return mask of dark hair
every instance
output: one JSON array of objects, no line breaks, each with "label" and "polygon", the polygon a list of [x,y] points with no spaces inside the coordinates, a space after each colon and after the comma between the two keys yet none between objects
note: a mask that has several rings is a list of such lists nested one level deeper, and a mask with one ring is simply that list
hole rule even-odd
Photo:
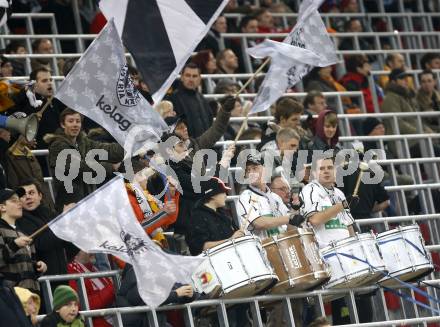
[{"label": "dark hair", "polygon": [[353,56],[348,56],[345,60],[346,69],[348,72],[352,72],[356,73],[357,72],[357,68],[360,67],[361,68],[364,64],[369,62],[367,57],[364,55],[351,55]]},{"label": "dark hair", "polygon": [[440,54],[438,53],[426,53],[421,59],[420,64],[422,69],[427,69],[426,65],[429,64],[430,64],[431,61],[435,59],[440,58]]},{"label": "dark hair", "polygon": [[186,69],[197,69],[201,74],[201,71],[198,65],[193,62],[190,62],[186,64],[185,65],[182,70],[182,75]]},{"label": "dark hair", "polygon": [[37,68],[30,73],[29,78],[31,80],[35,80],[36,82],[37,78],[37,77],[40,72],[51,73],[51,71],[46,68],[42,67],[38,68]]},{"label": "dark hair", "polygon": [[324,96],[320,91],[314,90],[310,90],[312,91],[309,91],[303,101],[303,104],[304,108],[308,108],[309,105],[313,105],[315,102],[315,98],[318,97],[324,97]]},{"label": "dark hair", "polygon": [[320,317],[316,319],[312,322],[312,323],[307,326],[309,327],[321,327],[326,325],[330,325],[330,322],[324,317]]},{"label": "dark hair", "polygon": [[0,66],[3,67],[3,65],[7,64],[5,63],[9,63],[11,62],[9,58],[5,57],[2,55],[0,55]]},{"label": "dark hair", "polygon": [[304,109],[303,105],[298,101],[295,99],[291,97],[281,97],[276,103],[275,118],[278,123],[280,122],[282,118],[287,119],[294,114],[302,114]]},{"label": "dark hair", "polygon": [[436,74],[433,73],[432,70],[428,69],[423,70],[421,73],[420,72],[418,76],[420,81],[423,75],[428,75],[428,74],[432,75],[433,79],[436,80]]},{"label": "dark hair", "polygon": [[61,113],[59,117],[59,123],[62,124],[64,123],[65,119],[66,116],[70,115],[79,114],[81,118],[81,122],[83,120],[83,116],[78,112],[70,108],[65,108]]},{"label": "dark hair", "polygon": [[345,22],[344,27],[344,31],[346,31],[344,32],[349,31],[347,30],[351,28],[351,24],[355,21],[361,21],[357,18],[353,18],[349,19],[349,20]]},{"label": "dark hair", "polygon": [[257,19],[259,19],[257,18],[266,12],[269,12],[269,9],[267,8],[261,8],[257,10],[256,10],[254,14],[254,17]]},{"label": "dark hair", "polygon": [[25,46],[23,42],[16,40],[12,40],[14,41],[9,42],[5,49],[5,53],[8,54],[9,54],[17,52],[18,48],[23,47],[25,48]]},{"label": "dark hair", "polygon": [[49,41],[51,40],[47,38],[39,38],[41,39],[36,39],[36,40],[32,42],[32,52],[35,53],[38,49],[41,43],[48,40]]},{"label": "dark hair", "polygon": [[204,50],[199,51],[196,55],[194,55],[191,59],[191,63],[192,63],[196,64],[199,69],[199,70],[201,73],[205,73],[206,71],[206,66],[209,61],[212,51],[208,49]]},{"label": "dark hair", "polygon": [[257,20],[256,16],[254,15],[247,15],[242,18],[239,25],[239,31],[241,32],[242,29],[248,26],[249,22],[253,20]]},{"label": "dark hair", "polygon": [[37,190],[40,194],[43,194],[42,187],[41,183],[35,178],[31,177],[23,180],[19,183],[19,187],[21,187],[31,185],[35,185],[35,186]]}]

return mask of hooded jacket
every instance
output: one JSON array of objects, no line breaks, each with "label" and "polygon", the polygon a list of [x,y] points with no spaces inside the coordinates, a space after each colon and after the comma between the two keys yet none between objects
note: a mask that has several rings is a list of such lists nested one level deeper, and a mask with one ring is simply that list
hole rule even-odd
[{"label": "hooded jacket", "polygon": [[331,110],[323,110],[318,116],[315,127],[315,137],[313,138],[313,142],[311,146],[310,150],[321,150],[325,151],[330,149],[334,149],[339,150],[337,144],[339,140],[339,127],[338,125],[335,134],[330,141],[330,145],[328,142],[324,132],[324,121],[326,116],[331,113],[335,112]]},{"label": "hooded jacket", "polygon": [[[94,175],[104,167],[106,175],[112,172],[112,163],[123,161],[124,153],[123,147],[116,143],[111,144],[94,141],[89,138],[82,131],[78,136],[75,145],[71,140],[67,138],[62,129],[58,129],[55,134],[48,134],[43,138],[49,145],[49,166],[54,177],[54,185],[56,196],[56,207],[60,212],[65,204],[75,203],[82,199],[96,189],[98,185],[85,182],[84,173],[88,173]],[[77,175],[72,180],[72,189],[67,189],[64,182],[56,178],[56,169],[61,170],[61,174],[68,175],[71,170],[75,173],[75,167],[72,167],[72,155],[68,156],[64,162],[57,158],[63,150],[75,150],[79,152],[79,170]],[[97,166],[95,161],[96,170],[88,165],[85,159],[90,150],[101,149],[107,151],[108,157],[107,162],[98,162],[102,166]],[[57,167],[57,159],[61,161],[58,165],[66,164],[63,167]]]}]

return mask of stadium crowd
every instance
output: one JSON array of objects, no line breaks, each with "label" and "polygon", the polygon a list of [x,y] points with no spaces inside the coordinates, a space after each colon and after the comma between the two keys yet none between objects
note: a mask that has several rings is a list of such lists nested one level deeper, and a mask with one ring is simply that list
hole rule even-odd
[{"label": "stadium crowd", "polygon": [[[261,155],[247,157],[242,167],[249,185],[243,185],[220,177],[228,174],[228,169],[239,164],[238,154],[250,145],[215,147],[216,142],[235,139],[242,124],[230,118],[245,117],[253,102],[234,96],[243,85],[234,78],[202,79],[201,74],[234,74],[246,72],[241,40],[227,39],[224,45],[219,35],[227,32],[250,33],[284,33],[289,31],[273,13],[297,12],[296,1],[261,0],[258,7],[251,1],[230,0],[224,12],[243,14],[239,20],[220,15],[187,64],[163,101],[154,103],[146,83],[134,65],[128,68],[133,85],[154,107],[171,129],[160,140],[170,146],[164,152],[154,151],[131,158],[135,180],[126,182],[127,194],[139,223],[154,217],[157,222],[145,228],[145,232],[166,251],[188,255],[197,255],[222,243],[251,233],[263,239],[309,222],[322,245],[352,235],[356,230],[355,220],[369,218],[375,215],[394,216],[401,214],[397,200],[385,191],[385,186],[394,184],[391,171],[387,171],[381,184],[360,186],[358,202],[351,200],[359,170],[344,179],[344,188],[335,188],[335,166],[333,160],[322,159],[312,164],[312,150],[334,150],[335,154],[345,147],[338,139],[343,135],[339,113],[359,114],[364,107],[371,116],[363,120],[354,120],[349,127],[352,136],[379,136],[399,134],[431,134],[440,132],[439,118],[423,118],[420,131],[416,117],[399,118],[397,128],[391,119],[377,119],[373,113],[408,113],[440,111],[440,97],[436,70],[440,69],[440,52],[426,53],[416,67],[408,67],[404,56],[397,52],[389,54],[382,69],[390,73],[371,80],[371,69],[380,65],[376,56],[358,54],[344,57],[343,73],[334,66],[314,68],[301,83],[307,95],[300,102],[296,97],[284,96],[260,116],[273,115],[274,121],[262,123],[249,120],[239,140],[258,140],[257,149]],[[114,269],[122,269],[121,285],[117,287],[111,278],[89,278],[85,284],[90,309],[144,305],[137,288],[133,267],[109,255],[87,253],[60,239],[48,228],[33,239],[31,234],[101,186],[85,183],[81,177],[83,172],[94,172],[85,161],[89,149],[105,149],[109,158],[99,163],[106,169],[106,183],[117,172],[124,172],[124,150],[103,127],[54,98],[53,61],[33,58],[29,72],[23,60],[7,58],[11,54],[53,54],[52,40],[39,38],[32,43],[32,50],[16,40],[9,42],[0,57],[0,114],[20,118],[36,113],[39,119],[38,133],[32,141],[5,127],[0,127],[0,278],[0,321],[11,326],[84,326],[79,310],[78,284],[74,281],[53,282],[53,311],[47,311],[48,305],[38,282],[40,276],[103,271]],[[42,11],[55,13],[59,33],[73,33],[70,1],[17,1],[17,12],[29,12],[38,5]],[[72,181],[73,192],[68,192],[55,172],[59,153],[66,149],[78,150],[81,157],[78,177]],[[327,27],[329,32],[346,32],[383,31],[387,22],[378,18],[371,24],[361,16],[357,18],[334,18]],[[293,301],[293,306],[301,308],[294,312],[296,326],[330,326],[329,322],[317,316],[313,305],[305,301]],[[205,298],[190,286],[176,283],[164,304],[188,302]],[[362,13],[358,0],[326,0],[320,11],[335,13]],[[230,326],[251,326],[248,305],[227,308]],[[361,322],[371,322],[374,314],[370,295],[364,295],[356,299]],[[331,301],[333,324],[351,323],[344,300]],[[281,305],[262,309],[267,326],[285,326]],[[201,193],[195,190],[191,181],[193,165],[199,165],[202,172],[215,171],[214,177],[201,184]],[[166,181],[150,164],[150,160],[159,161],[167,158],[177,178],[169,177]],[[215,149],[220,160],[210,167],[195,160],[197,150]],[[159,313],[160,326],[184,326],[180,313]],[[82,24],[92,33],[98,33],[106,22],[100,11]],[[123,316],[124,326],[149,326],[147,315],[139,313]],[[421,198],[409,193],[406,199],[409,214],[422,214]],[[363,98],[325,98],[324,92],[361,91]],[[57,60],[59,70],[65,77],[78,59]],[[328,189],[336,193],[337,202],[324,203],[312,196],[313,191],[325,198]],[[411,140],[409,144],[411,158],[424,157],[419,142]],[[414,184],[413,178],[397,168],[397,185]],[[394,142],[384,144],[387,158],[400,158]],[[112,326],[112,317],[93,317],[93,326]],[[342,38],[337,46],[341,50],[352,50],[354,46],[351,38]],[[28,75],[35,82],[32,87],[9,78]],[[381,148],[380,143],[364,142],[360,155],[371,149]],[[23,26],[11,19],[9,29],[13,33],[22,33]],[[272,159],[273,165],[267,184],[263,164]],[[225,200],[232,187],[239,199],[234,205]],[[62,52],[76,52],[75,45],[62,41]],[[299,150],[307,152],[305,165],[297,166]],[[243,94],[257,92],[260,79],[244,90]],[[367,11],[375,11],[375,1],[364,1],[362,7]],[[360,50],[374,50],[373,43],[360,40]],[[287,172],[282,160],[293,154],[293,164]],[[426,1],[426,10],[438,10],[436,1]],[[35,149],[49,149],[47,158],[35,155]],[[406,71],[420,67],[423,71],[415,78]],[[433,189],[432,194],[438,212],[440,194]],[[327,228],[327,222],[336,217],[338,227]],[[397,1],[387,1],[387,10],[394,11]],[[440,144],[433,143],[434,156],[440,156]],[[293,181],[288,177],[300,170],[302,177]],[[52,175],[52,192],[44,178]],[[215,100],[205,97],[211,93],[223,96]],[[36,30],[41,34],[47,27],[40,23]],[[263,40],[253,39],[246,45],[250,47]],[[253,70],[263,62],[252,59]],[[255,196],[259,209],[251,209]],[[64,172],[69,172],[71,163],[67,160]],[[404,3],[411,11],[414,0]],[[37,314],[46,314],[42,321],[37,321]],[[286,93],[296,93],[303,89],[289,89]],[[144,194],[146,201],[140,200],[139,192]],[[175,233],[173,237],[165,236],[168,231]],[[35,106],[35,100],[41,100],[41,106]],[[28,95],[31,88],[36,99]],[[372,228],[363,226],[363,232]]]}]

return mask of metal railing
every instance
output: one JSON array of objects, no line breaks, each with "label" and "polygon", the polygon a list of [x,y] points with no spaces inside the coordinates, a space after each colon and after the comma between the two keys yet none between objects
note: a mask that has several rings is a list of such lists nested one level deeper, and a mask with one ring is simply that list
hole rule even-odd
[{"label": "metal railing", "polygon": [[[249,305],[253,326],[264,326],[260,310],[270,302],[279,301],[283,308],[284,313],[288,326],[295,326],[295,322],[293,316],[291,300],[295,299],[316,298],[317,302],[316,306],[319,311],[321,316],[325,316],[324,301],[323,296],[339,294],[345,294],[345,298],[349,308],[350,316],[353,326],[391,326],[398,323],[403,323],[407,324],[440,321],[440,316],[436,316],[435,313],[428,310],[422,312],[424,316],[421,317],[418,306],[405,307],[408,311],[404,313],[404,319],[397,319],[393,320],[389,319],[389,315],[383,290],[374,285],[347,289],[329,289],[321,290],[319,289],[312,291],[281,295],[264,295],[245,298],[227,299],[213,299],[196,301],[182,305],[167,305],[159,307],[155,310],[147,306],[127,307],[123,307],[93,310],[82,310],[80,314],[88,320],[94,317],[111,316],[116,318],[113,321],[115,327],[123,327],[123,315],[139,313],[145,313],[151,326],[159,327],[158,314],[164,313],[171,310],[179,310],[183,312],[185,322],[185,326],[196,327],[196,319],[202,315],[206,315],[206,311],[200,314],[198,309],[211,309],[211,314],[214,315],[221,326],[229,326],[228,315],[228,309],[231,305],[238,304],[245,304]],[[360,324],[355,301],[355,295],[369,293],[377,291],[376,299],[381,302],[379,308],[383,310],[383,315],[385,319],[380,321]],[[430,295],[437,294],[437,288],[436,286],[440,284],[440,280],[434,279],[425,281],[431,285],[426,287]],[[414,298],[414,292],[412,289],[408,292],[408,287],[398,287],[407,295]],[[431,302],[432,308],[438,310],[439,305]],[[90,278],[85,273],[82,278]],[[39,316],[40,321],[44,316]],[[82,298],[83,302],[88,300]]]},{"label": "metal railing", "polygon": [[[358,13],[320,13],[321,16],[327,27],[332,27],[333,21],[339,19],[348,20],[354,18],[360,19],[366,21],[369,26],[364,26],[367,28],[371,27],[374,19],[382,19],[386,21],[388,30],[389,31],[399,30],[403,28],[404,31],[415,31],[414,25],[422,26],[422,31],[434,31],[433,19],[440,18],[440,13],[434,13],[409,12],[403,13],[368,13],[360,12]],[[292,21],[296,21],[298,14],[296,13],[271,13],[274,18],[282,21],[282,27],[287,28],[292,27]],[[235,19],[238,24],[245,15],[238,13],[226,13],[225,17],[229,19]]]}]

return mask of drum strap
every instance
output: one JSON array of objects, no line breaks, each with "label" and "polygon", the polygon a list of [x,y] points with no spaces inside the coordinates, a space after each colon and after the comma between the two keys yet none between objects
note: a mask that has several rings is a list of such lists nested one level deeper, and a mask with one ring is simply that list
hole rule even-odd
[{"label": "drum strap", "polygon": [[352,259],[359,261],[366,264],[370,267],[382,274],[384,275],[384,277],[390,278],[396,281],[400,284],[429,299],[433,301],[438,304],[440,304],[440,300],[431,296],[427,292],[423,291],[417,287],[416,287],[409,283],[403,281],[396,277],[392,276],[388,273],[386,273],[382,271],[371,265],[368,261],[346,253],[335,252],[324,256],[324,259],[339,255]]},{"label": "drum strap", "polygon": [[384,290],[392,293],[395,295],[400,297],[412,303],[420,306],[424,308],[434,312],[438,314],[440,314],[440,310],[433,308],[428,305],[409,296],[397,290],[382,286]]}]

